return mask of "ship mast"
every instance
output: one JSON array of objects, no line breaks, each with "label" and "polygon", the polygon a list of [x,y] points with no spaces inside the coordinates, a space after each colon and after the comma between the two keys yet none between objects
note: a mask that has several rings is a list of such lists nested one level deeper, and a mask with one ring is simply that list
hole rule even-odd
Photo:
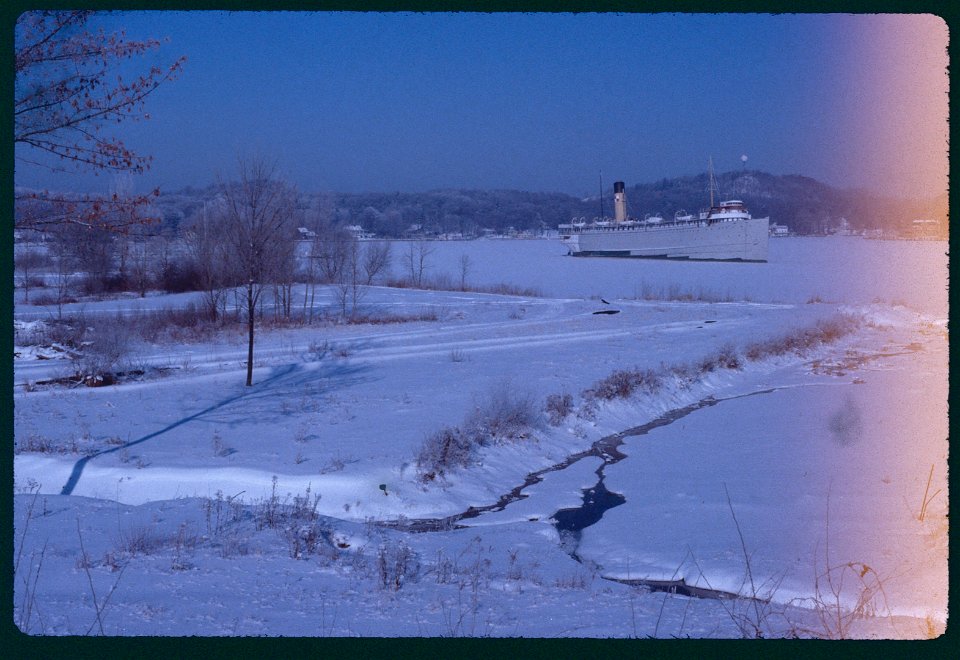
[{"label": "ship mast", "polygon": [[600,221],[604,220],[603,196],[602,170],[601,168],[599,175],[600,175]]},{"label": "ship mast", "polygon": [[712,156],[710,156],[708,162],[709,182],[710,208],[712,209],[714,206],[714,199],[713,195],[715,182],[714,181],[714,172],[712,160]]}]

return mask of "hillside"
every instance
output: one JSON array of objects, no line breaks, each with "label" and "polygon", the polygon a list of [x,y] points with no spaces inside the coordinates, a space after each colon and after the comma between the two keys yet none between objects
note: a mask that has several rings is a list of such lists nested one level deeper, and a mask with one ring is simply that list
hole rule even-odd
[{"label": "hillside", "polygon": [[[382,237],[402,237],[417,225],[427,234],[460,233],[466,236],[479,235],[484,228],[503,233],[510,228],[535,232],[552,228],[573,218],[593,218],[600,214],[599,196],[581,198],[558,192],[528,192],[516,190],[470,190],[461,189],[408,193],[303,193],[302,198],[303,223],[311,227],[318,219],[339,224],[358,224]],[[785,224],[798,234],[826,233],[839,227],[845,218],[853,230],[882,229],[889,233],[906,234],[915,218],[937,218],[946,228],[947,199],[912,201],[887,198],[870,191],[839,189],[802,175],[774,175],[754,170],[721,173],[717,177],[721,197],[743,199],[755,217],[769,216],[772,222]],[[656,213],[670,219],[679,210],[695,212],[709,205],[707,173],[692,176],[665,178],[655,182],[626,184],[629,214],[638,217]],[[159,202],[166,224],[188,223],[203,205],[199,198],[216,195],[213,187],[201,191],[190,190],[162,196]],[[612,185],[604,194],[603,209],[606,215],[612,215]]]},{"label": "hillside", "polygon": [[[517,190],[485,190],[449,189],[412,193],[377,193],[300,192],[300,226],[312,227],[327,222],[340,225],[359,225],[379,236],[393,238],[416,235],[462,234],[465,238],[482,235],[484,228],[501,234],[511,229],[536,233],[554,228],[572,218],[596,218],[602,210],[599,196],[580,198],[560,192],[529,192]],[[881,230],[890,235],[910,235],[912,221],[921,217],[938,220],[941,237],[946,238],[948,202],[945,194],[933,200],[902,200],[880,195],[872,191],[840,189],[802,175],[773,175],[754,169],[717,174],[720,197],[742,199],[755,217],[768,216],[772,222],[787,225],[793,233],[804,235],[829,233],[842,225],[844,218],[852,230]],[[695,176],[665,178],[650,183],[627,183],[628,214],[637,218],[656,213],[671,219],[677,211],[695,212],[710,205],[706,172]],[[188,188],[161,194],[152,212],[163,220],[156,227],[170,234],[176,234],[202,217],[204,202],[214,199],[219,192],[214,185],[203,188]],[[612,215],[613,198],[612,186],[605,191],[602,207],[605,215]]]},{"label": "hillside", "polygon": [[[871,191],[838,189],[811,178],[799,175],[774,175],[752,169],[719,174],[716,179],[722,199],[736,198],[744,201],[755,217],[769,216],[771,221],[789,226],[797,234],[821,234],[836,229],[846,219],[851,229],[858,230],[880,229],[895,234],[906,234],[910,229],[910,223],[917,218],[936,218],[946,227],[946,198],[926,201],[900,200],[881,196]],[[628,207],[631,215],[642,216],[657,213],[668,219],[679,209],[694,212],[709,205],[707,173],[695,176],[674,178],[627,186]]]}]

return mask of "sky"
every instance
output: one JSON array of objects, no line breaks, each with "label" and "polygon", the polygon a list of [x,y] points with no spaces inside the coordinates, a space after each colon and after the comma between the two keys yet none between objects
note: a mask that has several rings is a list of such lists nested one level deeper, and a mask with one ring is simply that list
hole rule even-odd
[{"label": "sky", "polygon": [[[839,187],[864,187],[898,196],[931,197],[946,191],[948,122],[947,25],[933,15],[536,14],[211,12],[123,12],[98,17],[93,24],[108,31],[124,28],[130,38],[169,38],[158,50],[136,62],[133,72],[188,56],[182,76],[158,89],[148,100],[149,121],[123,123],[110,130],[137,152],[154,156],[150,172],[133,178],[134,191],[204,186],[234,174],[238,157],[261,155],[275,160],[282,175],[304,192],[415,192],[446,188],[502,188],[590,195],[620,179],[630,185],[705,172],[709,157],[720,172],[746,167],[776,174],[802,174]],[[101,191],[113,185],[110,175],[56,172],[16,160],[16,185],[66,190]]]}]

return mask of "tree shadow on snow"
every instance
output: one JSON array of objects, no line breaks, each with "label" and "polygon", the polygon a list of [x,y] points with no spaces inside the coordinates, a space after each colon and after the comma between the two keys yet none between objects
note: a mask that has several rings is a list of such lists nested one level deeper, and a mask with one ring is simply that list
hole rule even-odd
[{"label": "tree shadow on snow", "polygon": [[96,458],[135,446],[158,437],[188,423],[198,421],[221,421],[229,418],[228,425],[238,425],[255,420],[260,423],[268,423],[271,411],[275,413],[285,399],[308,396],[318,396],[330,391],[369,380],[361,374],[370,368],[366,366],[349,364],[306,365],[295,363],[273,368],[268,376],[250,387],[235,385],[235,393],[197,412],[184,416],[161,429],[120,445],[110,447],[81,458],[75,464],[68,480],[61,491],[61,495],[71,495],[87,463]]}]

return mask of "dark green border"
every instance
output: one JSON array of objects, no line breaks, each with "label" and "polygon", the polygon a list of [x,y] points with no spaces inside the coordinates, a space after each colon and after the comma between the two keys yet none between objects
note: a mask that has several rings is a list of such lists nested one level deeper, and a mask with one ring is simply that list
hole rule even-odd
[{"label": "dark green border", "polygon": [[[9,240],[0,243],[0,266],[7,275],[0,290],[0,309],[8,327],[0,340],[3,371],[10,375],[3,381],[0,420],[7,448],[0,459],[3,479],[0,486],[0,556],[8,568],[0,573],[0,648],[5,657],[18,658],[48,657],[97,658],[214,656],[279,657],[295,654],[331,654],[336,657],[481,657],[495,654],[535,658],[624,656],[628,654],[648,657],[749,655],[756,658],[788,656],[903,657],[920,654],[926,657],[946,657],[960,637],[949,619],[946,635],[931,641],[834,642],[777,640],[765,643],[735,640],[479,639],[367,638],[136,638],[27,637],[13,624],[12,569],[13,420],[12,395],[13,242]],[[422,0],[340,0],[335,2],[222,0],[170,0],[161,3],[138,0],[104,0],[46,1],[5,0],[0,6],[3,48],[0,52],[0,89],[6,102],[0,105],[0,178],[0,228],[10,238],[13,233],[13,124],[11,99],[13,95],[13,29],[17,16],[25,10],[47,8],[143,9],[437,11],[701,12],[810,13],[933,13],[945,18],[951,31],[950,62],[955,62],[960,12],[939,2],[892,0],[876,2],[822,0],[803,2],[745,0],[630,3],[613,0],[497,0],[481,2]],[[958,582],[955,570],[950,573],[950,606],[954,604]],[[951,369],[949,403],[952,411],[958,380]],[[959,195],[954,187],[950,192],[950,208],[957,208]],[[955,289],[948,294],[951,311],[958,302]],[[951,231],[950,251],[956,255],[956,237]],[[956,547],[955,532],[950,539],[951,561]],[[951,122],[951,143],[955,143],[958,132]],[[950,485],[951,502],[956,502],[953,478]],[[951,180],[955,181],[957,168],[951,160]],[[951,65],[951,85],[956,84]],[[950,357],[953,364],[954,351],[951,343]]]}]

